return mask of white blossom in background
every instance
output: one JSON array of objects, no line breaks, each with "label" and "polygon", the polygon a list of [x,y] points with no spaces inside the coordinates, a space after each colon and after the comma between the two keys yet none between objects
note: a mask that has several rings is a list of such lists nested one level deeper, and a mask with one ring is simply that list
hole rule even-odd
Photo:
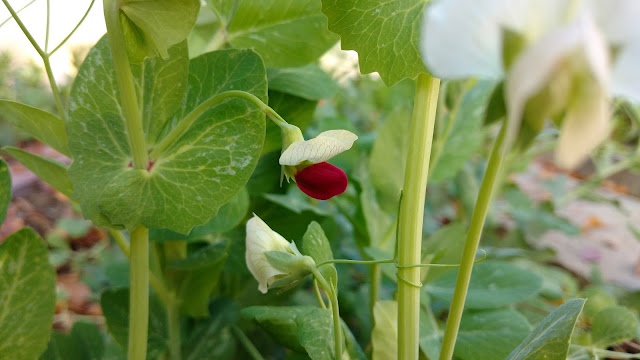
[{"label": "white blossom in background", "polygon": [[[434,75],[447,79],[459,79],[469,77],[480,77],[504,80],[505,96],[511,139],[518,130],[527,101],[545,91],[551,95],[540,111],[546,111],[554,116],[561,116],[561,133],[555,159],[561,167],[571,168],[583,161],[594,148],[608,136],[611,116],[610,101],[612,96],[620,96],[635,101],[640,100],[640,1],[632,0],[440,0],[426,7],[421,36],[421,49],[426,66]],[[507,34],[516,34],[517,41],[509,43]]]}]

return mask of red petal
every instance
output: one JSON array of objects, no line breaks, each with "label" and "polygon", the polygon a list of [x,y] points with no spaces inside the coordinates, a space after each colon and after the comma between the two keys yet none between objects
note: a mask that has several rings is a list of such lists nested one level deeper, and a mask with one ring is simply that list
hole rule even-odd
[{"label": "red petal", "polygon": [[326,200],[332,197],[343,193],[346,189],[348,182],[346,174],[339,168],[326,162],[322,162],[309,166],[298,172],[295,176],[296,183],[301,191],[313,198],[321,200]]}]

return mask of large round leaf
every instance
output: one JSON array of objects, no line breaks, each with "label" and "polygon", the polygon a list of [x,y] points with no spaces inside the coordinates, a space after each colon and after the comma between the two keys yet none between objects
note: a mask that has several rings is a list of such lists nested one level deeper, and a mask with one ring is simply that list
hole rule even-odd
[{"label": "large round leaf", "polygon": [[[126,133],[125,122],[119,103],[119,94],[107,41],[101,40],[90,52],[79,71],[71,92],[69,132],[71,154],[74,160],[69,169],[69,176],[74,185],[73,197],[79,201],[86,217],[100,225],[121,226],[131,229],[141,224],[155,228],[164,228],[183,233],[215,216],[219,208],[234,196],[246,183],[256,165],[264,139],[264,114],[251,102],[238,98],[232,98],[216,103],[203,112],[175,142],[155,158],[149,171],[131,168],[132,156]],[[228,90],[245,90],[266,101],[267,89],[265,68],[259,56],[251,50],[224,50],[205,54],[189,61],[186,46],[180,44],[169,50],[169,59],[146,60],[144,72],[134,68],[142,105],[148,147],[159,144],[184,117],[205,101],[215,95]],[[174,92],[183,92],[185,96],[176,96]],[[164,81],[166,77],[171,77],[171,82]],[[184,69],[188,63],[188,74]]]}]

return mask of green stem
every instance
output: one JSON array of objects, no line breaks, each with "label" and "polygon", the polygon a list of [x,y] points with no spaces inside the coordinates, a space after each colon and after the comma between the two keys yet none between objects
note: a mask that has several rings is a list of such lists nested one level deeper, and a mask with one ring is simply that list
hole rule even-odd
[{"label": "green stem", "polygon": [[334,335],[334,339],[335,359],[338,360],[342,359],[342,334],[337,295],[337,290],[333,286],[328,283],[320,272],[317,268],[313,268],[312,272],[315,278],[319,283],[320,285],[325,291],[329,298],[331,306],[333,323]]},{"label": "green stem", "polygon": [[[20,13],[22,11],[28,7],[36,1],[37,0],[33,0],[31,1],[18,10],[17,9],[16,14]],[[1,22],[0,23],[0,28],[13,18],[13,16],[9,16],[8,18]]]},{"label": "green stem", "polygon": [[419,321],[420,289],[412,285],[420,282],[420,268],[402,268],[402,266],[420,263],[424,206],[429,165],[440,80],[422,73],[418,78],[415,98],[410,141],[409,147],[411,150],[408,155],[403,190],[403,199],[400,205],[398,257],[398,293],[398,360],[416,360],[419,356]]},{"label": "green stem", "polygon": [[50,63],[49,59],[49,55],[42,58],[47,76],[49,80],[52,91],[60,117],[62,120],[66,121],[66,116],[63,105],[61,99],[59,89],[55,80]]},{"label": "green stem", "polygon": [[50,52],[49,51],[49,56],[53,55],[56,51],[62,47],[75,32],[84,21],[88,15],[93,6],[96,0],[92,0],[89,6],[80,20],[76,25],[72,31]]},{"label": "green stem", "polygon": [[313,284],[314,286],[314,291],[316,295],[318,302],[321,308],[326,309],[326,305],[323,299],[319,288],[318,281],[314,278]]},{"label": "green stem", "polygon": [[181,335],[180,312],[179,306],[178,302],[174,300],[170,303],[166,304],[168,316],[168,324],[169,346],[169,360],[182,360],[181,347]]},{"label": "green stem", "polygon": [[133,157],[133,166],[138,169],[147,169],[149,161],[145,143],[142,121],[138,104],[134,81],[129,62],[119,18],[119,2],[116,0],[104,0],[104,12],[110,48],[112,53],[113,63],[120,95],[130,145]]},{"label": "green stem", "polygon": [[199,105],[181,120],[178,124],[157,146],[151,153],[150,157],[155,160],[173,144],[192,126],[196,119],[200,116],[214,104],[223,100],[236,97],[245,99],[250,101],[257,105],[259,109],[267,114],[271,120],[275,122],[278,126],[286,125],[287,123],[280,115],[253,94],[244,91],[234,90],[230,90],[218,94],[208,99]]},{"label": "green stem", "polygon": [[369,303],[370,319],[373,326],[374,322],[374,309],[375,305],[378,300],[379,296],[380,285],[381,279],[381,269],[379,264],[374,264],[370,270],[370,284],[369,299]]},{"label": "green stem", "polygon": [[128,360],[138,360],[146,358],[149,309],[148,305],[149,295],[149,245],[148,230],[145,226],[141,225],[131,232],[131,239],[130,284],[129,328],[128,355]]},{"label": "green stem", "polygon": [[440,356],[440,360],[449,360],[452,358],[461,318],[463,311],[473,266],[481,235],[484,224],[489,207],[496,180],[500,171],[501,165],[504,156],[503,142],[505,135],[507,121],[504,125],[495,141],[483,180],[480,188],[478,197],[471,220],[469,231],[467,236],[454,292],[453,298],[447,322]]},{"label": "green stem", "polygon": [[257,349],[250,340],[244,333],[242,330],[235,325],[230,327],[232,332],[252,358],[254,360],[264,360],[264,359]]}]

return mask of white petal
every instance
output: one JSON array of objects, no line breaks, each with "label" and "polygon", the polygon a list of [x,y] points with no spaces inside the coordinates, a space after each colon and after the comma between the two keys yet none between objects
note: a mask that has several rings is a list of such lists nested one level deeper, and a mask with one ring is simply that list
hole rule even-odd
[{"label": "white petal", "polygon": [[637,42],[640,38],[640,22],[637,20],[640,19],[640,1],[634,0],[589,0],[588,3],[599,27],[604,33],[609,43],[616,46],[623,46],[632,42]]},{"label": "white petal", "polygon": [[561,23],[567,6],[567,0],[442,0],[426,7],[421,36],[421,50],[426,66],[437,76],[450,79],[472,77],[502,78],[503,74],[502,57],[502,29],[506,28],[518,32],[530,40],[536,39]]},{"label": "white petal", "polygon": [[332,157],[345,151],[351,148],[353,143],[358,137],[354,134],[346,130],[330,130],[322,133],[312,139],[305,141],[297,141],[290,145],[281,155],[279,162],[282,165],[296,166],[305,161],[316,163],[324,162]]},{"label": "white petal", "polygon": [[574,168],[587,158],[591,151],[604,140],[606,139],[609,133],[609,102],[605,91],[596,84],[595,84],[590,95],[582,99],[569,110],[563,122],[558,144],[555,155],[557,164],[562,167],[569,169]]},{"label": "white petal", "polygon": [[618,96],[622,96],[630,99],[636,102],[640,102],[640,44],[634,44],[634,46],[624,49],[617,57],[613,65],[612,76],[612,94]]},{"label": "white petal", "polygon": [[600,83],[602,88],[607,89],[610,77],[609,70],[608,49],[604,39],[595,26],[592,18],[586,14],[582,14],[574,23],[554,30],[523,51],[514,64],[511,69],[506,82],[506,93],[510,132],[506,135],[509,140],[513,139],[518,130],[523,110],[529,98],[538,93],[550,80],[555,71],[559,70],[565,59],[576,54],[583,54],[591,72]]},{"label": "white petal", "polygon": [[259,283],[259,289],[262,293],[266,293],[268,289],[268,284],[273,281],[273,277],[284,273],[274,268],[268,261],[265,254],[266,251],[290,251],[289,242],[280,235],[269,228],[270,227],[256,215],[247,222],[246,229],[246,262],[250,271]]}]

